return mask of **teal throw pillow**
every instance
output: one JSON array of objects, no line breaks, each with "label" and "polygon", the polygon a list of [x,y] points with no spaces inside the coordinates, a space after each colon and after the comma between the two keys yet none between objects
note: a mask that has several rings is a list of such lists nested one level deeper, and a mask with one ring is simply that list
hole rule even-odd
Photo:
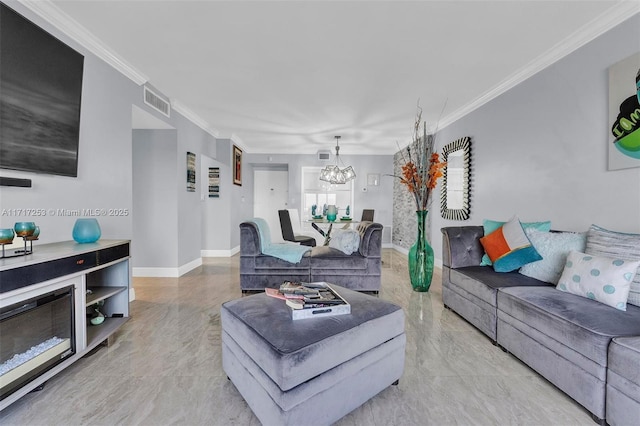
[{"label": "teal throw pillow", "polygon": [[[546,232],[550,231],[551,227],[551,221],[544,221],[540,222],[520,222],[525,231],[528,229],[534,229],[542,232]],[[505,224],[506,222],[484,219],[483,221],[484,235],[486,236],[490,234]],[[492,265],[492,262],[488,255],[485,253],[482,258],[480,265],[483,266],[488,266]]]},{"label": "teal throw pillow", "polygon": [[565,267],[567,255],[573,250],[584,252],[586,244],[586,232],[581,233],[567,232],[541,232],[534,229],[527,229],[525,232],[534,247],[542,257],[542,260],[536,261],[525,265],[520,268],[519,272],[523,275],[556,285]]},{"label": "teal throw pillow", "polygon": [[496,272],[508,272],[513,271],[528,263],[542,259],[526,235],[517,217],[515,217],[487,236],[480,238],[480,242],[493,263],[493,267]]}]

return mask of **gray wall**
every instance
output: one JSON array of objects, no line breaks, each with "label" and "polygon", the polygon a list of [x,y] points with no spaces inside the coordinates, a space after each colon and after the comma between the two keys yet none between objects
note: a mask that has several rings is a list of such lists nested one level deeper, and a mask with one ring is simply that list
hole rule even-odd
[{"label": "gray wall", "polygon": [[[229,166],[218,161],[210,157],[203,155],[201,158],[201,175],[204,180],[200,186],[202,202],[202,215],[201,219],[202,233],[202,249],[206,251],[214,251],[219,253],[228,252],[230,248],[231,230],[229,226],[231,214],[231,172]],[[218,167],[220,170],[220,193],[219,198],[209,198],[207,183],[209,167]]]},{"label": "gray wall", "polygon": [[441,145],[467,135],[472,137],[472,191],[470,219],[464,222],[443,220],[438,213],[432,216],[432,239],[436,257],[442,258],[440,227],[483,223],[483,219],[507,220],[515,214],[523,221],[551,220],[553,229],[584,231],[593,223],[614,230],[625,232],[640,232],[640,168],[607,171],[608,117],[608,67],[640,50],[640,16],[635,16],[443,130],[438,135]]},{"label": "gray wall", "polygon": [[178,180],[176,180],[177,166],[175,162],[177,147],[177,130],[133,130],[133,137],[133,240],[132,255],[136,265],[147,267],[178,268],[178,247],[175,243],[178,239],[178,210],[177,206]]},{"label": "gray wall", "polygon": [[[131,126],[132,104],[142,104],[142,88],[91,54],[20,4],[13,2],[8,5],[72,47],[85,55],[80,127],[78,178],[72,178],[1,169],[0,174],[4,176],[31,179],[33,186],[28,188],[0,187],[0,207],[7,210],[20,209],[43,209],[45,216],[24,214],[0,216],[0,227],[11,228],[16,221],[34,221],[41,229],[40,240],[34,244],[34,250],[40,244],[66,240],[71,240],[72,229],[77,217],[63,215],[57,210],[96,209],[132,209],[132,167]],[[97,217],[102,231],[102,238],[132,238],[132,215],[112,216],[107,215]]]},{"label": "gray wall", "polygon": [[226,242],[229,249],[238,250],[240,242],[239,229],[239,224],[243,221],[252,216],[253,208],[253,179],[247,154],[243,153],[241,177],[242,181],[242,186],[233,184],[233,164],[232,162],[234,141],[230,139],[219,139],[217,144],[218,154],[217,159],[228,167],[228,172],[220,178],[228,187],[228,195],[227,195],[229,214],[229,221],[222,224],[219,226],[224,227],[229,238]]},{"label": "gray wall", "polygon": [[177,167],[176,179],[179,183],[177,197],[178,205],[178,264],[182,266],[201,258],[201,239],[202,231],[201,222],[202,218],[201,207],[201,189],[203,185],[207,186],[207,178],[199,173],[196,177],[196,192],[188,192],[186,188],[186,152],[192,152],[196,154],[196,172],[201,170],[202,154],[212,157],[216,156],[216,141],[214,137],[192,123],[179,114],[174,114],[173,122],[177,130],[177,151],[175,159]]}]

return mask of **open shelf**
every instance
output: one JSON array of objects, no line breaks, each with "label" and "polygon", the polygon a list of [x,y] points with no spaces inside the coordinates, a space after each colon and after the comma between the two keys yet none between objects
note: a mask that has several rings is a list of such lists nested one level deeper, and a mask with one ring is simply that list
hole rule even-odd
[{"label": "open shelf", "polygon": [[87,342],[86,351],[91,350],[105,340],[125,323],[130,319],[127,317],[112,317],[110,318],[106,318],[102,324],[96,326],[92,325],[87,326]]},{"label": "open shelf", "polygon": [[112,296],[128,289],[128,286],[115,286],[111,287],[103,286],[92,286],[86,288],[92,290],[92,293],[86,295],[86,306],[89,306]]}]

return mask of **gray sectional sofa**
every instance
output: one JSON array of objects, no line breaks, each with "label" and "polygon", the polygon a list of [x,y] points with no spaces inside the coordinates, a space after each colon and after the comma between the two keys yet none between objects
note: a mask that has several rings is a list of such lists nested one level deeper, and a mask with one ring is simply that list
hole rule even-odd
[{"label": "gray sectional sofa", "polygon": [[240,284],[243,292],[261,290],[267,287],[277,288],[286,280],[306,282],[324,281],[358,291],[379,292],[381,284],[381,271],[382,225],[374,222],[361,222],[356,228],[360,236],[359,250],[349,255],[335,248],[324,246],[313,247],[304,255],[299,263],[292,263],[278,258],[263,254],[261,250],[260,234],[257,225],[251,221],[240,223]]},{"label": "gray sectional sofa", "polygon": [[557,290],[554,285],[525,276],[517,272],[498,273],[490,266],[480,266],[484,250],[479,240],[485,234],[482,226],[443,227],[443,303],[488,336],[492,341],[524,362],[587,409],[598,423],[616,425],[638,424],[640,417],[640,328],[640,307],[628,304],[625,312],[586,298]]}]

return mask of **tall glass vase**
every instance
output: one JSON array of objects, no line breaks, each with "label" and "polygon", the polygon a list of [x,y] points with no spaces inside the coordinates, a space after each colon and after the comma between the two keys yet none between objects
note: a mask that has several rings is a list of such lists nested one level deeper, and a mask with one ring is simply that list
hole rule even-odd
[{"label": "tall glass vase", "polygon": [[434,259],[434,252],[427,239],[425,224],[428,212],[427,210],[420,210],[416,212],[417,214],[417,221],[418,233],[416,241],[409,251],[408,257],[410,281],[414,291],[419,292],[427,292],[430,287],[433,275]]}]

